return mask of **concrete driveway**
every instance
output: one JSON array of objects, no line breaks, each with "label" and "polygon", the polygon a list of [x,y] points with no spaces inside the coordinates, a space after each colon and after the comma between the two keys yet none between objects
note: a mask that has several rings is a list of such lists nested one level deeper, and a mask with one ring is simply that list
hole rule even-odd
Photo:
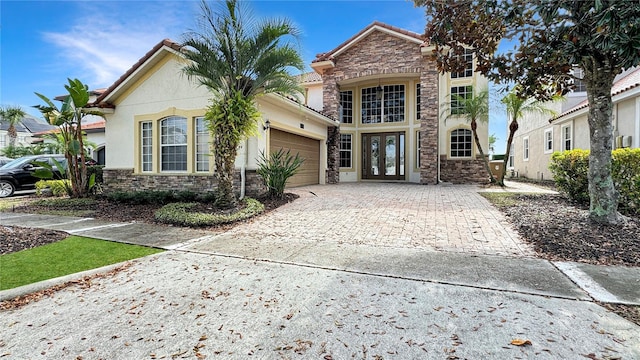
[{"label": "concrete driveway", "polygon": [[[524,243],[506,221],[503,215],[478,193],[478,186],[426,186],[402,183],[347,183],[327,186],[310,186],[291,189],[302,198],[245,224],[241,224],[220,237],[248,244],[299,244],[312,243],[319,244],[332,243],[352,245],[366,245],[379,247],[407,248],[478,254],[515,256],[531,256],[533,252],[530,246]],[[198,249],[207,250],[206,244],[200,244]]]}]

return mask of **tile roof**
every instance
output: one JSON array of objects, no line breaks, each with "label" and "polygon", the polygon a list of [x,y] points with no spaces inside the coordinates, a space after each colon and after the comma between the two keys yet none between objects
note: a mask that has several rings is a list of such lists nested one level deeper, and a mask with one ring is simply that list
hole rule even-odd
[{"label": "tile roof", "polygon": [[[99,121],[88,123],[82,123],[82,130],[92,133],[104,131],[106,123],[105,120],[99,120]],[[57,133],[61,130],[58,127],[50,126],[50,128],[39,131],[34,133],[34,135],[39,136],[52,133]]]},{"label": "tile roof", "polygon": [[316,59],[311,62],[318,62],[330,60],[332,59],[334,54],[362,35],[369,31],[375,27],[379,27],[407,36],[412,37],[423,42],[423,45],[426,41],[425,36],[414,32],[403,29],[383,23],[378,21],[375,21],[369,25],[353,36],[329,52],[323,53],[316,55]]},{"label": "tile roof", "polygon": [[300,84],[317,82],[322,82],[322,79],[321,75],[315,72],[308,72],[296,76]]},{"label": "tile roof", "polygon": [[[639,67],[614,83],[611,90],[611,95],[612,97],[623,93],[627,91],[631,90],[640,86],[640,67]],[[549,121],[553,121],[583,109],[588,108],[588,99],[586,99],[572,108],[564,112]]]}]

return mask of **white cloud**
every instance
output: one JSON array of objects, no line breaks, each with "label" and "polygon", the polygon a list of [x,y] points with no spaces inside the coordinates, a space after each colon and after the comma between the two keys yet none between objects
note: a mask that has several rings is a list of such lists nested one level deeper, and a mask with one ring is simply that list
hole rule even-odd
[{"label": "white cloud", "polygon": [[181,34],[188,29],[188,24],[193,16],[193,2],[179,2],[165,1],[151,2],[147,1],[133,2],[118,2],[78,3],[77,13],[82,15],[76,17],[71,28],[66,31],[44,33],[44,39],[60,49],[55,56],[57,61],[65,63],[65,69],[93,88],[108,87],[123,74],[156,44],[165,38],[171,38],[179,42]]}]

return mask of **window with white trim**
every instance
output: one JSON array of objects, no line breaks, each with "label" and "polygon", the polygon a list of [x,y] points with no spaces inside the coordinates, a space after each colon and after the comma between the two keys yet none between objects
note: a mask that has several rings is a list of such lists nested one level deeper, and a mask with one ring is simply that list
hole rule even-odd
[{"label": "window with white trim", "polygon": [[456,55],[456,57],[461,58],[465,63],[465,67],[462,71],[458,72],[451,72],[451,79],[458,78],[464,78],[473,76],[473,51],[469,49],[465,49],[464,54],[460,55]]},{"label": "window with white trim", "polygon": [[472,86],[455,86],[451,88],[451,97],[450,101],[451,105],[451,114],[464,114],[464,107],[461,101],[463,99],[468,99],[472,98],[473,94]]},{"label": "window with white trim", "polygon": [[206,122],[204,117],[195,117],[195,129],[196,133],[195,140],[195,144],[196,172],[208,172],[209,170],[210,147],[209,140],[209,133]]},{"label": "window with white trim", "polygon": [[352,168],[352,134],[340,134],[340,156],[339,161],[340,167],[347,168]]},{"label": "window with white trim", "polygon": [[562,145],[562,150],[571,150],[572,148],[572,129],[570,125],[566,125],[561,127]]},{"label": "window with white trim", "polygon": [[584,72],[582,69],[578,68],[574,68],[573,71],[573,77],[574,75],[573,83],[574,87],[573,92],[585,92],[587,91],[586,86],[586,84],[583,79],[584,77]]},{"label": "window with white trim", "polygon": [[523,159],[524,161],[528,161],[529,159],[529,137],[524,137],[523,140]]},{"label": "window with white trim", "polygon": [[545,154],[552,153],[553,151],[553,130],[551,127],[550,129],[546,129],[544,132],[544,152]]},{"label": "window with white trim", "polygon": [[187,170],[187,119],[183,117],[171,116],[160,121],[160,126],[161,134],[160,138],[161,156],[161,171],[173,171],[182,172]]},{"label": "window with white trim", "polygon": [[140,122],[141,154],[141,170],[144,172],[149,172],[153,171],[152,155],[153,141],[153,136],[152,125],[152,121]]},{"label": "window with white trim", "polygon": [[362,114],[361,123],[374,123],[403,122],[405,114],[405,89],[404,85],[386,85],[382,87],[382,94],[377,87],[362,88],[361,93],[361,98]]},{"label": "window with white trim", "polygon": [[340,123],[346,123],[351,124],[353,121],[353,91],[349,90],[347,91],[340,91],[340,100],[341,112]]},{"label": "window with white trim", "polygon": [[468,129],[456,129],[451,132],[450,139],[450,157],[454,158],[465,157],[472,157],[472,131]]}]

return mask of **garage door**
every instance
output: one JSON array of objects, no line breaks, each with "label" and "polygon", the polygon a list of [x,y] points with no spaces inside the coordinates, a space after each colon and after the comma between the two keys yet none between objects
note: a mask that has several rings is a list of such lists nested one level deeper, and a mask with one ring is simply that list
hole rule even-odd
[{"label": "garage door", "polygon": [[299,153],[302,158],[305,159],[298,173],[287,181],[287,187],[292,187],[315,184],[319,184],[320,154],[320,141],[271,128],[270,132],[270,151],[273,152],[281,149],[290,150],[292,155]]}]

